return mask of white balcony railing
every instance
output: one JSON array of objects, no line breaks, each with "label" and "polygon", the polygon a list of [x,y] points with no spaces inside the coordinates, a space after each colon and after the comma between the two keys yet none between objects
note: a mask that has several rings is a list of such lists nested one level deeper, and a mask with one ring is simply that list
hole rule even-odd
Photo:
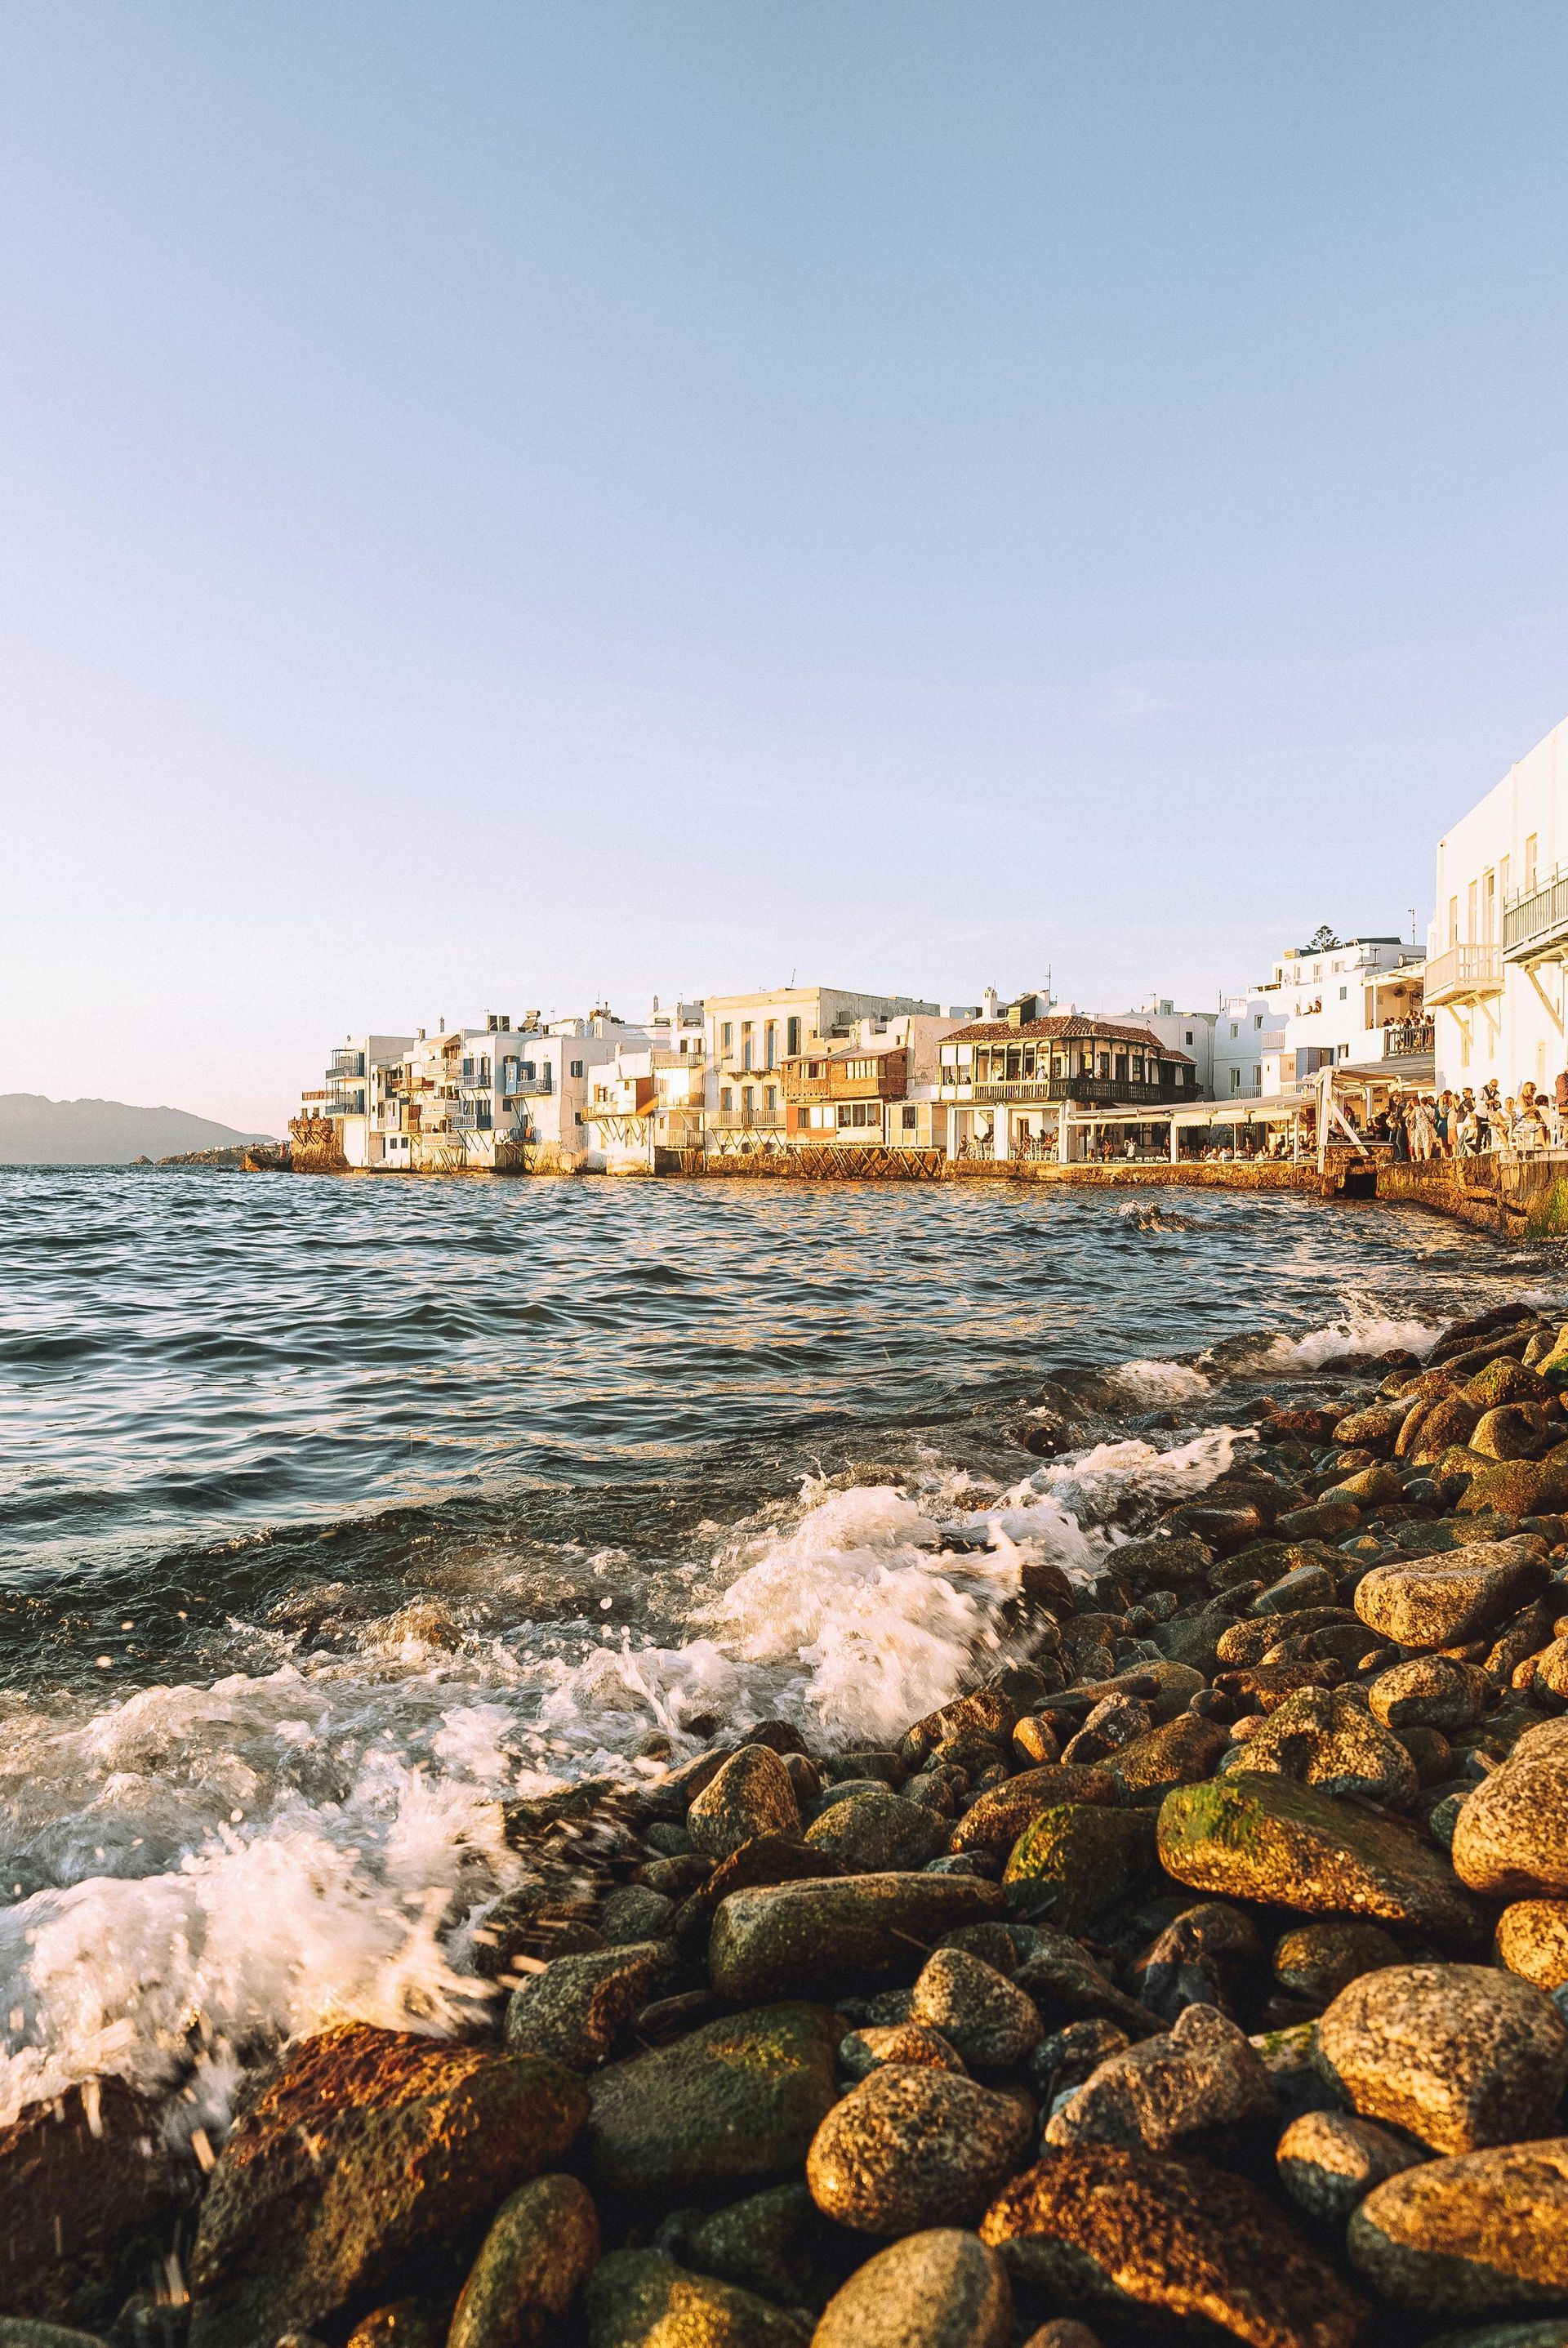
[{"label": "white balcony railing", "polygon": [[1426,963],[1424,1002],[1428,1009],[1449,1004],[1480,1001],[1501,994],[1503,985],[1501,949],[1497,944],[1460,943]]}]

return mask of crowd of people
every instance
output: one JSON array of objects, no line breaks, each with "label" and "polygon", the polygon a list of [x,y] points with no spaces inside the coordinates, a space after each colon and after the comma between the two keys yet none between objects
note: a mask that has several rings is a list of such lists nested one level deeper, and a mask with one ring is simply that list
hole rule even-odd
[{"label": "crowd of people", "polygon": [[[1568,1133],[1568,1073],[1563,1072],[1552,1096],[1526,1081],[1516,1095],[1502,1096],[1495,1079],[1485,1084],[1478,1098],[1470,1086],[1438,1094],[1392,1093],[1387,1107],[1358,1128],[1364,1140],[1387,1146],[1395,1160],[1422,1162],[1437,1159],[1468,1158],[1504,1149],[1527,1155],[1563,1145]],[[1353,1111],[1346,1111],[1352,1125],[1357,1122]]]}]

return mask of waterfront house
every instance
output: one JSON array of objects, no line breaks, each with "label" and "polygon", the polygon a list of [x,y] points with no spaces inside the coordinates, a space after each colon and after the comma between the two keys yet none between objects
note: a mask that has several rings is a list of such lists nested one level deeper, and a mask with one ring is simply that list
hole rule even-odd
[{"label": "waterfront house", "polygon": [[843,1142],[927,1148],[944,1147],[946,1112],[938,1097],[940,1041],[964,1024],[964,1015],[951,1012],[945,1016],[909,1012],[884,1018],[863,1017],[853,1024],[849,1036],[786,1060],[782,1073],[787,1138],[793,1147]]},{"label": "waterfront house", "polygon": [[1424,995],[1434,1022],[1438,1084],[1456,1089],[1468,1086],[1478,1095],[1490,1080],[1507,1097],[1529,1080],[1550,1093],[1568,1056],[1568,719],[1535,745],[1441,839],[1437,850],[1436,912],[1429,936]]},{"label": "waterfront house", "polygon": [[788,1124],[782,1083],[782,1065],[814,1045],[847,1041],[857,1020],[886,1020],[908,1014],[939,1015],[940,1006],[933,1002],[817,986],[791,987],[705,998],[707,1076],[706,1104],[708,1146],[720,1150],[784,1141]]},{"label": "waterfront house", "polygon": [[323,1085],[302,1091],[299,1116],[290,1123],[291,1140],[303,1155],[314,1155],[361,1169],[376,1162],[379,1153],[375,1138],[384,1105],[396,1083],[399,1066],[413,1039],[404,1035],[349,1035],[329,1054]]},{"label": "waterfront house", "polygon": [[583,1113],[585,1169],[590,1171],[653,1172],[659,1150],[702,1148],[704,1141],[706,1067],[702,1051],[679,1048],[683,1040],[677,1034],[673,1049],[668,1043],[623,1044],[611,1059],[593,1068]]},{"label": "waterfront house", "polygon": [[[1048,995],[1023,994],[1008,1004],[1003,1015],[962,1025],[940,1044],[939,1100],[950,1109],[945,1136],[950,1155],[1002,1158],[1058,1154],[1061,1144],[1063,1107],[1117,1108],[1167,1107],[1197,1100],[1196,1066],[1188,1052],[1165,1043],[1147,1025],[1047,1009]],[[1140,1150],[1156,1147],[1152,1126],[1147,1136],[1130,1124],[1126,1135]]]},{"label": "waterfront house", "polygon": [[1301,1086],[1326,1066],[1372,1076],[1395,1086],[1429,1090],[1433,1083],[1432,1029],[1424,1007],[1425,956],[1396,937],[1361,935],[1330,944],[1305,947],[1282,954],[1263,993],[1278,1007],[1279,1035],[1263,1050],[1264,1091],[1271,1097]]}]

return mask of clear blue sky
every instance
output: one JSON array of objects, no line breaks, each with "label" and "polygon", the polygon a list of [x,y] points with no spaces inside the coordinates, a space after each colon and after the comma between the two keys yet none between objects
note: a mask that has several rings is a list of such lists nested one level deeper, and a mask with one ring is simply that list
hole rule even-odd
[{"label": "clear blue sky", "polygon": [[0,1087],[167,1102],[274,1130],[335,1035],[510,1012],[808,979],[962,998],[1055,978],[1081,1004],[1123,1005],[1150,987],[1206,1002],[1318,922],[1389,932],[1427,917],[1437,835],[1568,708],[1564,509],[1568,8],[1554,5],[1176,5],[563,0],[557,5],[271,0],[263,6],[12,0],[0,16]]}]

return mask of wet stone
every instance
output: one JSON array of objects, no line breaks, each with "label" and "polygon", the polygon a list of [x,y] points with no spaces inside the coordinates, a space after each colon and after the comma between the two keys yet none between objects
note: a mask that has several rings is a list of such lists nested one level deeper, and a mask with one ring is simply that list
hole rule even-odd
[{"label": "wet stone", "polygon": [[1011,2291],[1003,2260],[971,2231],[944,2227],[907,2235],[861,2265],[828,2304],[812,2339],[812,2348],[1007,2348],[1013,2335]]},{"label": "wet stone", "polygon": [[692,2348],[807,2348],[810,2334],[810,2322],[734,2285],[687,2271],[669,2259],[650,2251],[622,2250],[605,2256],[589,2279],[583,2296],[586,2348],[651,2348],[654,2343],[678,2348],[690,2342]]},{"label": "wet stone", "polygon": [[837,2097],[835,2057],[843,2024],[822,2006],[785,2003],[723,2017],[665,2046],[630,2057],[592,2075],[588,2147],[593,2178],[597,2185],[632,2193],[687,2191],[722,2183],[771,2182],[797,2170],[820,2123]]},{"label": "wet stone", "polygon": [[806,2309],[814,2302],[818,2280],[817,2239],[822,2224],[805,2184],[793,2181],[757,2193],[712,2213],[693,2218],[684,2229],[684,2248],[676,2253],[684,2263],[700,2272],[750,2291],[786,2307]]},{"label": "wet stone", "polygon": [[1561,2305],[1568,2270],[1568,2139],[1559,2137],[1423,2163],[1374,2188],[1350,2219],[1346,2240],[1352,2261],[1380,2298],[1437,2316],[1483,2316]]},{"label": "wet stone", "polygon": [[934,1810],[880,1789],[834,1802],[822,1811],[805,1834],[810,1848],[831,1853],[852,1873],[870,1875],[917,1869],[947,1850],[950,1828]]},{"label": "wet stone", "polygon": [[1338,1920],[1298,1927],[1284,1934],[1274,1947],[1273,1964],[1274,1977],[1284,1992],[1324,2006],[1359,1976],[1401,1962],[1401,1952],[1392,1936],[1375,1924],[1349,1919]]},{"label": "wet stone", "polygon": [[674,1899],[645,1885],[634,1883],[614,1888],[601,1902],[594,1920],[601,1937],[608,1948],[622,1948],[667,1937],[676,1906]]},{"label": "wet stone", "polygon": [[1369,2120],[1339,2112],[1317,2112],[1300,2116],[1284,2131],[1275,2151],[1280,2182],[1292,2199],[1311,2217],[1329,2228],[1341,2228],[1371,2188],[1426,2158],[1425,2154]]},{"label": "wet stone", "polygon": [[637,2014],[661,1993],[674,1974],[674,1952],[666,1941],[650,1941],[557,1959],[513,1992],[506,2012],[506,2041],[512,2053],[545,2055],[575,2070],[589,2070],[621,2051]]},{"label": "wet stone", "polygon": [[1367,1699],[1374,1716],[1397,1735],[1415,1726],[1455,1732],[1470,1726],[1481,1717],[1491,1697],[1491,1683],[1480,1669],[1435,1653],[1415,1657],[1379,1674],[1367,1689]]},{"label": "wet stone", "polygon": [[1045,2130],[1045,2144],[1057,2147],[1090,2143],[1165,2151],[1215,2130],[1274,2118],[1277,2106],[1266,2070],[1244,2034],[1214,2007],[1193,2005],[1181,2013],[1171,2033],[1113,2055],[1097,2069],[1068,2105],[1054,2112]]},{"label": "wet stone", "polygon": [[913,1979],[920,1952],[957,1925],[999,1916],[1005,1904],[1001,1888],[978,1878],[892,1873],[738,1891],[722,1901],[715,1918],[708,1959],[713,1986],[720,1994],[742,2003],[809,1993],[828,1996]]},{"label": "wet stone", "polygon": [[497,2210],[459,2300],[446,2340],[448,2348],[528,2348],[543,2339],[552,2320],[562,2317],[600,2256],[600,2230],[593,2200],[578,2179],[563,2174],[537,2178],[507,2198]]},{"label": "wet stone", "polygon": [[967,2065],[980,2070],[1010,2068],[1022,2062],[1044,2035],[1038,2012],[1029,1996],[1006,1975],[975,1956],[955,1948],[935,1950],[916,1980],[911,2003],[910,2021],[939,2033]]},{"label": "wet stone", "polygon": [[557,2063],[352,2024],[303,2040],[248,2086],[206,2191],[191,2260],[191,2348],[266,2348],[289,2325],[308,2326],[371,2293],[418,2251],[447,2251],[480,2230],[505,2196],[535,2174],[558,2168],[578,2137],[589,2107],[583,2082]]},{"label": "wet stone", "polygon": [[1131,1965],[1127,1977],[1143,2004],[1164,2023],[1172,2024],[1186,2008],[1196,2005],[1212,2006],[1232,2016],[1248,1990],[1263,1950],[1256,1924],[1243,1910],[1213,1900],[1188,1910],[1177,1916]]},{"label": "wet stone", "polygon": [[1443,2155],[1465,2153],[1546,2133],[1553,2123],[1568,2071],[1568,2026],[1546,1995],[1504,1972],[1475,1965],[1398,1965],[1363,1976],[1336,1997],[1318,2024],[1316,2059],[1363,2116],[1392,2122]]},{"label": "wet stone", "polygon": [[1000,2250],[1016,2281],[1047,2294],[1047,2302],[1126,2331],[1134,2318],[1156,2310],[1171,2319],[1204,2319],[1222,2335],[1257,2348],[1352,2348],[1364,2331],[1365,2307],[1258,2188],[1196,2158],[1178,2159],[1104,2146],[1078,2146],[1055,2153],[1006,2187],[980,2223],[981,2238]]},{"label": "wet stone", "polygon": [[1108,1768],[1098,1766],[1067,1766],[1057,1765],[1024,1770],[979,1797],[964,1815],[952,1832],[954,1851],[985,1849],[1008,1852],[1036,1818],[1047,1809],[1070,1802],[1109,1807],[1116,1801],[1117,1783]]},{"label": "wet stone", "polygon": [[1025,1921],[1047,1921],[1069,1934],[1084,1931],[1149,1879],[1155,1869],[1154,1837],[1150,1814],[1135,1810],[1112,1810],[1087,1805],[1066,1805],[1043,1812],[1027,1828],[1009,1857],[1004,1875],[1010,1913]]},{"label": "wet stone", "polygon": [[1211,1774],[1229,1744],[1228,1735],[1221,1724],[1187,1711],[1109,1756],[1104,1766],[1119,1803],[1126,1807],[1156,1808],[1172,1786],[1201,1781]]},{"label": "wet stone", "polygon": [[901,2237],[938,2224],[971,2224],[1026,2156],[1033,2127],[1027,2110],[1017,2101],[970,2081],[926,2068],[898,2066],[878,2069],[834,2106],[818,2131],[807,2157],[807,2180],[818,2207],[832,2220],[859,2232]]},{"label": "wet stone", "polygon": [[165,2247],[185,2198],[179,2172],[163,2146],[156,2108],[122,2081],[111,2075],[68,2092],[57,2102],[29,2106],[0,2133],[0,2300],[11,2314],[77,2324],[108,2321]]},{"label": "wet stone", "polygon": [[732,1755],[692,1802],[686,1815],[686,1827],[696,1850],[720,1861],[758,1835],[799,1838],[800,1821],[793,1784],[779,1756],[764,1746],[748,1746]]}]

